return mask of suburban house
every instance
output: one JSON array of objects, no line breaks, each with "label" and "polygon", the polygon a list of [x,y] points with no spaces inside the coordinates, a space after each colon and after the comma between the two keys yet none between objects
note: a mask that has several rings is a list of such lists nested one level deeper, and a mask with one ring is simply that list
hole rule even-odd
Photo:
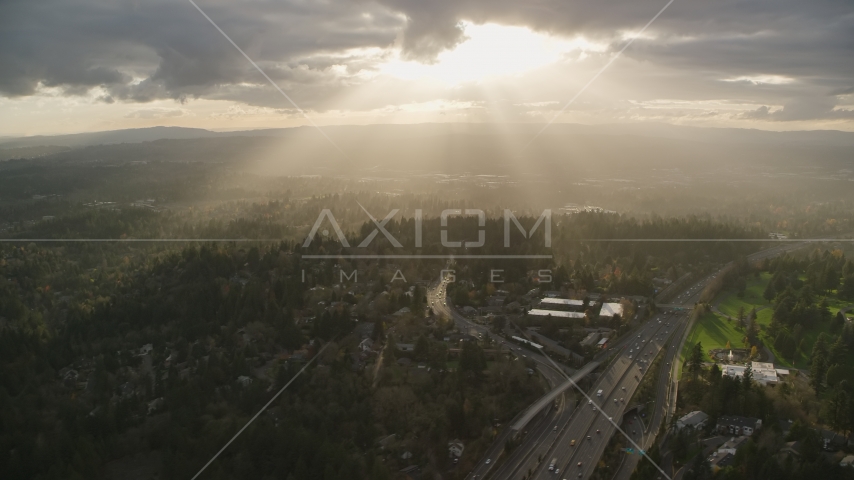
[{"label": "suburban house", "polygon": [[459,439],[455,439],[448,442],[449,456],[450,457],[452,456],[458,458],[463,454],[464,448],[464,444]]},{"label": "suburban house", "polygon": [[822,439],[822,446],[825,451],[838,451],[846,445],[847,439],[841,435],[829,430],[821,429],[819,433]]},{"label": "suburban house", "polygon": [[676,426],[677,430],[681,430],[684,428],[689,427],[698,430],[703,428],[706,424],[709,417],[708,415],[701,411],[693,411],[677,420]]},{"label": "suburban house", "polygon": [[781,448],[778,453],[778,459],[782,462],[789,458],[795,460],[800,458],[801,454],[801,443],[798,441],[791,441],[785,443]]},{"label": "suburban house", "polygon": [[362,352],[366,352],[373,351],[373,344],[374,344],[373,340],[369,338],[365,338],[360,342],[359,347]]},{"label": "suburban house", "polygon": [[728,433],[732,435],[739,435],[750,436],[762,426],[762,420],[750,417],[734,416],[723,416],[718,419],[716,426],[717,430],[721,433]]},{"label": "suburban house", "polygon": [[364,339],[372,336],[375,326],[374,322],[364,322],[359,324],[355,327],[354,332],[360,336],[360,338]]},{"label": "suburban house", "polygon": [[737,449],[744,445],[748,441],[749,437],[743,436],[734,437],[729,440],[719,447],[717,451],[719,453],[729,453],[735,455]]},{"label": "suburban house", "polygon": [[716,473],[722,469],[727,467],[733,464],[735,457],[732,453],[723,453],[719,451],[714,453],[708,458],[712,472]]}]

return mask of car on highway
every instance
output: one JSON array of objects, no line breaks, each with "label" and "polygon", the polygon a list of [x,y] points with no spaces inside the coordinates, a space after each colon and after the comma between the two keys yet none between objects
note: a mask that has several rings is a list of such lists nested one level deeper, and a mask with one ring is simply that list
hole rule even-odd
[{"label": "car on highway", "polygon": [[559,474],[560,470],[560,468],[556,468],[554,471],[555,474]]},{"label": "car on highway", "polygon": [[570,446],[575,446],[576,442],[575,438],[574,440],[573,438],[570,443]]},{"label": "car on highway", "polygon": [[579,461],[577,464],[578,467],[580,468],[582,466],[582,462]]},{"label": "car on highway", "polygon": [[489,465],[491,463],[491,459],[487,459],[485,462],[486,465]]}]

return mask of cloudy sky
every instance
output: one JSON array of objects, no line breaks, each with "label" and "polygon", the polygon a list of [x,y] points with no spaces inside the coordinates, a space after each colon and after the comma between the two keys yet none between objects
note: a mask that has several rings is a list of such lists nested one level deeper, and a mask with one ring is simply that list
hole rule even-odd
[{"label": "cloudy sky", "polygon": [[[604,123],[650,121],[703,126],[728,126],[780,130],[825,128],[854,131],[854,3],[848,0],[675,0],[645,32],[638,34],[668,0],[197,0],[196,4],[318,124],[446,122],[548,122]],[[306,120],[188,0],[1,0],[0,5],[0,136],[66,133],[159,125],[174,125],[226,130],[304,125]],[[566,110],[560,111],[633,38],[633,42]]]}]

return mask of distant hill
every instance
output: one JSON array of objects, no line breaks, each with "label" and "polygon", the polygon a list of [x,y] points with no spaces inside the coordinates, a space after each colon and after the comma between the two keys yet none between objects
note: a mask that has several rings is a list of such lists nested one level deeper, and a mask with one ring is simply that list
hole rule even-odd
[{"label": "distant hill", "polygon": [[[553,124],[542,133],[542,137],[551,138],[570,135],[599,135],[651,137],[687,141],[738,144],[794,145],[812,145],[854,147],[854,132],[827,130],[778,132],[750,129],[679,126],[659,123],[590,125],[574,124]],[[159,140],[177,140],[238,137],[287,137],[311,132],[313,127],[305,127],[219,132],[196,128],[172,127],[153,127],[51,136],[13,137],[0,137],[0,149],[44,146],[73,147],[147,142]],[[323,126],[323,130],[334,137],[415,138],[456,135],[477,136],[504,136],[518,138],[530,138],[543,128],[543,124],[492,124],[428,123],[399,125],[383,124],[360,126]]]},{"label": "distant hill", "polygon": [[79,147],[83,146],[128,143],[137,143],[165,139],[188,139],[217,137],[218,133],[203,129],[178,127],[150,127],[152,128],[129,129],[86,133],[50,136],[38,136],[11,138],[11,137],[0,138],[0,149],[44,146]]}]

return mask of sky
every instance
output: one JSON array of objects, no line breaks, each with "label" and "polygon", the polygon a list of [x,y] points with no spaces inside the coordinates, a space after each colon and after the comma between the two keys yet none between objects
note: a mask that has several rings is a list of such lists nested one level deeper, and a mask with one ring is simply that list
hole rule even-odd
[{"label": "sky", "polygon": [[669,0],[312,0],[193,0],[301,109],[296,108],[187,0],[1,0],[0,5],[0,136],[55,134],[167,125],[224,130],[289,127],[309,124],[307,116],[318,125],[443,122],[563,122],[593,124],[637,122],[776,130],[827,129],[854,131],[854,4],[849,0],[674,0],[642,34],[641,30]]}]

